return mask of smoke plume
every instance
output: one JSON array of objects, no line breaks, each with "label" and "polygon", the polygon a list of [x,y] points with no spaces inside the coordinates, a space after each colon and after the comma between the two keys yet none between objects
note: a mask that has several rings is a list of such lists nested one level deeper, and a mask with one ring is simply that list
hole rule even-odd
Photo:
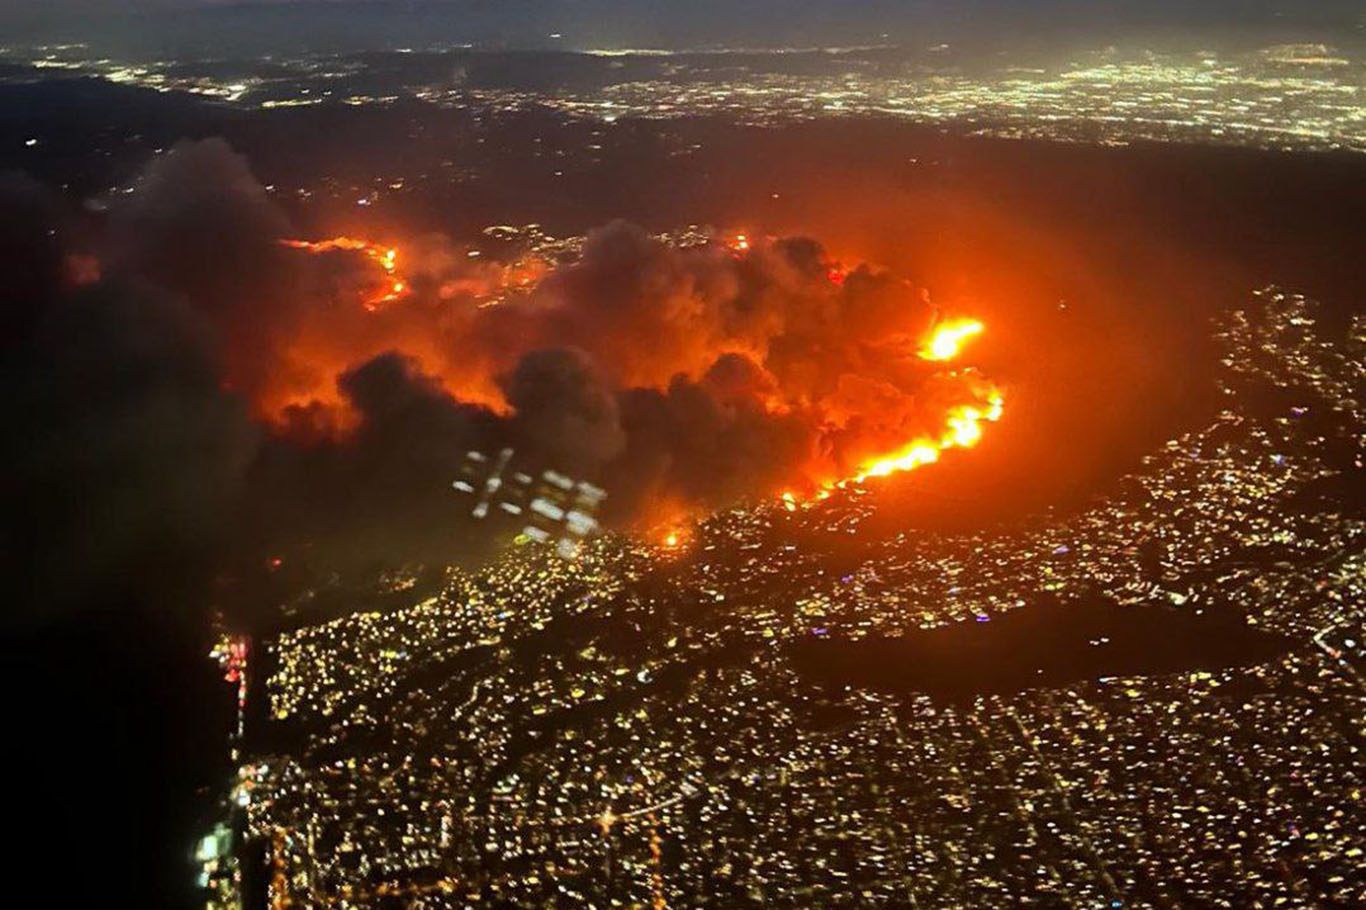
[{"label": "smoke plume", "polygon": [[[117,194],[86,250],[60,250],[42,226],[51,206],[35,188],[16,184],[7,193],[18,216],[6,223],[24,263],[6,292],[11,338],[30,333],[57,381],[23,400],[35,441],[25,468],[35,499],[51,487],[85,491],[58,535],[115,563],[141,540],[195,539],[205,526],[229,532],[259,548],[439,557],[468,543],[448,487],[465,450],[512,446],[531,468],[553,468],[607,487],[609,522],[639,526],[786,490],[814,492],[917,440],[941,438],[947,413],[985,414],[995,391],[981,377],[922,357],[925,338],[942,316],[922,289],[869,264],[846,267],[810,238],[715,238],[711,243],[677,246],[622,221],[589,232],[576,259],[559,264],[532,254],[504,262],[443,237],[304,239],[241,158],[219,139],[181,144],[152,160],[128,192]],[[72,269],[64,286],[60,267],[94,257],[100,267]]]}]

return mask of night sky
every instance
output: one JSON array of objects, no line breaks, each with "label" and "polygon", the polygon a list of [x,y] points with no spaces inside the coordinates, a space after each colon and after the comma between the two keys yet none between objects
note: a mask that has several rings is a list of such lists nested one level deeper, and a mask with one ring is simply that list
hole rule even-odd
[{"label": "night sky", "polygon": [[0,4],[0,18],[13,37],[57,37],[191,49],[211,22],[217,48],[236,41],[246,49],[266,47],[277,52],[303,46],[382,46],[393,43],[473,42],[562,47],[724,45],[820,45],[875,41],[917,43],[923,40],[1051,40],[1069,36],[1113,39],[1134,36],[1135,30],[1166,38],[1186,34],[1276,33],[1287,38],[1349,40],[1366,35],[1366,12],[1353,0],[1211,0],[1194,4],[1180,0],[973,0],[756,0],[752,2],[641,0],[312,0],[242,3],[225,0],[133,0],[112,4],[98,0],[8,0]]}]

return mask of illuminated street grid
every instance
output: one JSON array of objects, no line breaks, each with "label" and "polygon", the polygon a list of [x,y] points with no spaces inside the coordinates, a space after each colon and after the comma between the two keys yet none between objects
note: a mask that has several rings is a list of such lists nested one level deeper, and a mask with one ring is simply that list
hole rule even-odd
[{"label": "illuminated street grid", "polygon": [[[535,90],[471,83],[450,75],[481,52],[461,49],[446,66],[433,66],[441,51],[271,59],[265,67],[245,61],[160,62],[99,58],[81,46],[8,48],[0,59],[33,67],[31,76],[87,75],[161,91],[189,92],[230,103],[269,109],[336,103],[362,106],[417,99],[441,105],[494,111],[530,108],[549,109],[608,122],[627,117],[665,118],[722,114],[750,124],[843,115],[890,116],[994,136],[1125,143],[1143,140],[1212,142],[1269,148],[1366,150],[1366,63],[1355,53],[1314,44],[1277,45],[1253,52],[1100,51],[1079,55],[1064,64],[967,66],[933,53],[901,54],[884,49],[723,53],[587,52],[589,85]],[[616,75],[605,66],[633,67]]]},{"label": "illuminated street grid", "polygon": [[[766,504],[714,516],[674,550],[603,537],[572,561],[524,548],[473,574],[454,574],[442,595],[397,613],[356,615],[286,634],[271,645],[277,668],[267,684],[276,748],[245,767],[250,832],[270,845],[271,900],[276,907],[636,906],[641,907],[1351,907],[1366,901],[1365,694],[1362,678],[1363,521],[1341,503],[1363,458],[1358,437],[1366,325],[1359,317],[1334,341],[1311,302],[1269,288],[1222,326],[1224,408],[1207,428],[1170,441],[1113,497],[1077,515],[989,533],[921,533],[866,543],[854,569],[832,569],[820,548],[800,541],[858,534],[871,496],[855,489],[807,507]],[[1137,610],[1231,609],[1300,643],[1281,658],[1238,669],[1101,679],[949,702],[813,684],[795,668],[788,646],[832,631],[847,637],[998,615],[1049,596],[1086,598],[1099,591]]]}]

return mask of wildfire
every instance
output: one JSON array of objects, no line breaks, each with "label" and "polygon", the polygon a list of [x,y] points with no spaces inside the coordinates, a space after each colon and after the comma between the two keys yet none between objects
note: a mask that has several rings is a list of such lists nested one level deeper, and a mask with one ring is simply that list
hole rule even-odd
[{"label": "wildfire", "polygon": [[[722,355],[732,355],[753,374],[714,394],[734,395],[767,417],[806,421],[812,438],[831,445],[812,445],[804,462],[787,465],[787,483],[798,484],[779,495],[778,507],[794,512],[847,486],[936,463],[948,449],[975,447],[1004,411],[1004,395],[975,372],[950,366],[986,325],[968,316],[936,319],[927,294],[905,301],[913,317],[904,321],[899,306],[870,318],[869,326],[845,331],[827,315],[896,285],[867,264],[850,267],[822,256],[819,271],[769,273],[786,253],[767,236],[728,232],[713,236],[710,250],[677,252],[678,262],[661,264],[655,259],[622,265],[648,277],[667,266],[688,274],[736,269],[735,259],[771,292],[773,317],[732,327],[726,301],[714,299],[731,281],[693,282],[687,311],[700,313],[697,339],[685,339],[692,326],[659,334],[654,318],[640,320],[653,336],[688,340],[656,358],[634,356],[640,345],[599,344],[594,333],[584,332],[568,340],[589,350],[609,383],[625,388],[650,387],[664,391],[678,374],[701,386],[713,381],[708,369]],[[264,415],[284,414],[298,426],[340,436],[352,426],[352,415],[333,378],[379,351],[400,350],[458,399],[508,417],[513,411],[498,383],[530,343],[545,344],[575,322],[556,315],[577,312],[596,318],[583,289],[602,279],[603,262],[571,281],[552,285],[546,299],[485,316],[483,311],[534,293],[562,265],[534,254],[511,263],[485,262],[471,249],[451,267],[452,255],[431,255],[420,243],[406,250],[349,235],[316,240],[281,239],[281,246],[313,255],[337,254],[337,264],[362,265],[358,294],[365,309],[350,307],[309,323],[290,343],[291,381],[257,403]],[[770,345],[792,327],[791,338],[826,330],[842,334],[837,350],[887,349],[893,356],[872,362],[848,362],[842,353],[827,363],[787,351],[773,358]],[[686,522],[696,503],[681,500],[662,510],[653,506],[639,525],[662,552],[686,553],[693,539]],[[841,371],[837,393],[827,394],[807,375],[827,368]],[[412,295],[431,293],[425,303],[450,302],[457,310],[405,304]],[[907,353],[925,363],[901,378]],[[644,287],[670,287],[674,281],[651,279]],[[415,291],[409,278],[418,272],[427,277]],[[366,316],[403,300],[376,318]],[[786,281],[810,282],[793,291]],[[939,416],[926,419],[926,407],[936,408]],[[866,272],[869,281],[846,281]],[[885,376],[884,359],[895,371]]]},{"label": "wildfire", "polygon": [[953,359],[960,351],[966,340],[984,331],[984,325],[979,320],[965,319],[947,323],[939,326],[923,346],[920,356],[926,360],[943,361]]},{"label": "wildfire", "polygon": [[944,431],[938,439],[923,439],[915,440],[896,453],[866,462],[860,471],[851,480],[839,483],[860,482],[871,477],[882,477],[896,472],[907,471],[938,461],[941,451],[952,448],[970,448],[979,442],[983,434],[982,423],[998,421],[1004,412],[1004,399],[999,391],[993,391],[986,409],[968,405],[956,407],[950,410]]},{"label": "wildfire", "polygon": [[401,298],[407,292],[407,283],[398,273],[398,249],[360,239],[343,236],[319,241],[309,241],[293,239],[284,239],[279,241],[283,246],[308,252],[315,255],[339,251],[360,253],[380,268],[384,277],[375,291],[361,301],[367,310],[374,311]]},{"label": "wildfire", "polygon": [[[925,437],[914,439],[895,452],[865,461],[853,476],[825,484],[809,501],[827,499],[831,491],[874,478],[912,470],[937,462],[944,450],[955,448],[971,448],[980,441],[984,433],[983,424],[999,421],[1004,414],[1004,396],[1000,390],[993,387],[987,393],[985,403],[957,405],[947,412],[943,429],[937,437]],[[938,361],[950,360],[959,353],[963,341],[984,331],[985,326],[978,320],[958,320],[938,327],[923,346],[921,357]],[[783,507],[790,511],[796,510],[798,502],[793,493],[787,490],[778,497]]]},{"label": "wildfire", "polygon": [[645,538],[654,540],[659,550],[665,553],[678,554],[685,552],[693,542],[695,530],[691,522],[691,514],[679,516],[677,520],[658,525],[644,532]]}]

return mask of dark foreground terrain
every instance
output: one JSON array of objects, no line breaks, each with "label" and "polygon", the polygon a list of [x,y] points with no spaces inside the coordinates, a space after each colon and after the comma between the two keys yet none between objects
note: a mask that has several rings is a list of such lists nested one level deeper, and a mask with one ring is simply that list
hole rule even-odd
[{"label": "dark foreground terrain", "polygon": [[900,638],[834,639],[817,634],[792,646],[797,667],[814,681],[833,688],[847,685],[905,694],[920,692],[945,701],[964,702],[980,694],[1002,694],[1040,687],[1057,687],[1084,680],[1220,669],[1260,664],[1295,647],[1292,639],[1251,627],[1231,611],[1141,605],[1127,606],[1104,602],[1041,603],[997,617],[908,634]]}]

